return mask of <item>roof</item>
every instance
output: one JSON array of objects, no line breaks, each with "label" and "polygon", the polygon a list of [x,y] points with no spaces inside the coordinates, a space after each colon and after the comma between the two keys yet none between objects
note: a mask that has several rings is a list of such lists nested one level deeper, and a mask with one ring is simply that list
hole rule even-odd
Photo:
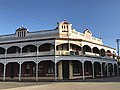
[{"label": "roof", "polygon": [[66,24],[70,24],[68,21],[64,20],[61,22],[59,23]]},{"label": "roof", "polygon": [[27,30],[25,27],[21,26],[21,27],[16,30],[16,31]]}]

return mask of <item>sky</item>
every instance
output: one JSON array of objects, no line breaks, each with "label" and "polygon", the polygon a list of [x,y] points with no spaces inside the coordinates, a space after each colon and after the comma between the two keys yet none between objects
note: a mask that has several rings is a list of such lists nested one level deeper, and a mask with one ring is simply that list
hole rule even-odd
[{"label": "sky", "polygon": [[91,30],[92,33],[94,37],[101,38],[102,38],[104,45],[110,46],[111,47],[116,48],[116,39],[119,38],[120,38],[120,0],[0,0],[0,35],[12,34],[16,32],[14,31],[21,26],[21,25],[28,29],[31,33],[33,31],[46,30],[53,29],[57,26],[57,22],[60,22],[64,20],[65,19],[69,22],[73,24],[73,28],[82,33],[86,28]]}]

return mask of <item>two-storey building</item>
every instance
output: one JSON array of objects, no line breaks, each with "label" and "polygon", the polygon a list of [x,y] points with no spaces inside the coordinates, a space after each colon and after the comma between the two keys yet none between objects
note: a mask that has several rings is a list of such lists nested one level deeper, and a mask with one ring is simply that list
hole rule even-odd
[{"label": "two-storey building", "polygon": [[118,66],[116,58],[116,49],[108,46],[103,45],[102,39],[97,38],[93,37],[92,32],[88,29],[87,29],[82,33],[79,32],[72,28],[72,24],[71,24],[65,20],[57,24],[57,26],[55,29],[51,30],[42,30],[33,32],[29,32],[26,28],[22,27],[18,28],[15,33],[16,34],[1,35],[0,38],[0,80],[19,80],[17,81],[26,80],[34,80],[38,81],[39,80],[50,80],[77,79],[94,78],[99,77],[114,76],[118,75]]}]

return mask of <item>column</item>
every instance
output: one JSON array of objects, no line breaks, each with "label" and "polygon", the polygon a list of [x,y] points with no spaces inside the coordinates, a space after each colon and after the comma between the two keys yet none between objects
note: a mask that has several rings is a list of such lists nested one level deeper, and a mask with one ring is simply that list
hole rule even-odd
[{"label": "column", "polygon": [[84,62],[82,62],[82,69],[83,77],[83,81],[85,79],[84,68]]},{"label": "column", "polygon": [[58,79],[62,80],[63,79],[62,72],[62,61],[59,61],[58,64]]},{"label": "column", "polygon": [[21,65],[22,63],[20,61],[19,66],[19,81],[21,81]]},{"label": "column", "polygon": [[93,78],[95,78],[94,67],[94,62],[92,62],[92,66],[93,74]]},{"label": "column", "polygon": [[7,56],[7,47],[6,45],[5,52],[5,59]]},{"label": "column", "polygon": [[84,54],[82,45],[81,47],[80,56],[82,54],[83,55]]},{"label": "column", "polygon": [[118,65],[117,63],[117,74],[119,77],[119,72]]},{"label": "column", "polygon": [[102,63],[100,63],[101,67],[101,77],[103,77],[103,74]]},{"label": "column", "polygon": [[115,76],[114,65],[113,63],[113,71],[112,76]]},{"label": "column", "polygon": [[39,47],[37,43],[37,58],[39,55]]},{"label": "column", "polygon": [[69,61],[69,79],[73,79],[73,68],[72,61]]},{"label": "column", "polygon": [[55,60],[55,80],[56,82],[57,80],[57,65],[56,64],[57,64]]},{"label": "column", "polygon": [[36,81],[38,81],[38,62],[36,62]]},{"label": "column", "polygon": [[22,45],[21,43],[21,48],[20,55],[22,58]]},{"label": "column", "polygon": [[4,64],[4,68],[3,77],[3,81],[5,81],[5,77],[6,71],[6,64]]},{"label": "column", "polygon": [[106,65],[107,67],[107,76],[109,76],[109,73],[108,64]]}]

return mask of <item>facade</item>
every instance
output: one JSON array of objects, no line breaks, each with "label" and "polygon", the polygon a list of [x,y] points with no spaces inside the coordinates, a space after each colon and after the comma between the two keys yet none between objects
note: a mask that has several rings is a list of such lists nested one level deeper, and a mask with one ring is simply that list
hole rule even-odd
[{"label": "facade", "polygon": [[118,74],[118,66],[116,56],[116,49],[103,45],[102,39],[97,38],[93,37],[92,32],[88,29],[87,29],[82,33],[79,32],[72,28],[72,24],[71,24],[65,20],[57,24],[57,26],[55,29],[51,30],[46,30],[33,32],[29,32],[26,28],[22,27],[18,28],[15,33],[16,34],[2,35],[0,37],[0,80],[6,81],[9,80],[19,80],[17,81],[26,80],[31,80],[35,81],[44,80],[54,80],[75,79],[80,79],[93,78],[102,77],[117,76]]}]

